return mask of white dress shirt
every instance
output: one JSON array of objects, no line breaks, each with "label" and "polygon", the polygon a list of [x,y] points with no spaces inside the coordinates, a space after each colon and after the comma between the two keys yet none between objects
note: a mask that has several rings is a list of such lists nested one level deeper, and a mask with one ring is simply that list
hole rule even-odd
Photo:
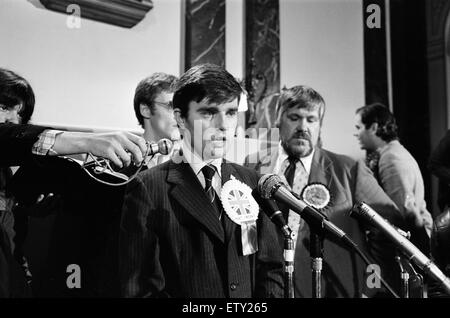
[{"label": "white dress shirt", "polygon": [[[279,175],[285,180],[284,174],[286,170],[289,165],[288,155],[281,144],[279,142],[278,150],[278,154],[277,159],[274,170],[274,173]],[[299,162],[297,162],[296,171],[294,177],[294,184],[298,183],[296,182],[301,173],[300,174],[301,169],[297,169],[299,164],[303,165],[303,166],[306,171],[308,177],[309,177],[311,169],[313,156],[315,151],[314,147],[313,150],[309,155],[305,157],[301,157]]]},{"label": "white dress shirt", "polygon": [[218,196],[220,196],[222,186],[221,165],[223,161],[223,158],[212,159],[205,162],[200,157],[195,151],[193,151],[192,147],[185,142],[181,144],[183,155],[183,160],[189,164],[200,182],[203,188],[205,188],[205,178],[202,172],[203,167],[208,164],[214,166],[216,172],[213,177],[212,181],[212,185]]}]

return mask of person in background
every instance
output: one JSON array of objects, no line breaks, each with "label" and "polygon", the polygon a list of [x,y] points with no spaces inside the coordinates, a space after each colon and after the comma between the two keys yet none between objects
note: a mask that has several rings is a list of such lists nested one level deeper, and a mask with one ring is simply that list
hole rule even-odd
[{"label": "person in background", "polygon": [[[11,166],[32,164],[36,161],[44,162],[52,156],[61,156],[70,154],[89,153],[107,158],[121,166],[129,165],[132,158],[137,164],[141,162],[147,147],[143,138],[128,133],[120,132],[96,134],[61,131],[46,127],[27,124],[33,114],[35,103],[35,96],[31,86],[26,79],[8,69],[0,68],[0,148],[4,150],[0,156],[0,297],[17,297],[30,295],[25,279],[31,278],[23,253],[22,246],[25,233],[20,230],[16,233],[18,224],[24,224],[22,215],[13,220],[11,211],[17,207],[13,198],[6,195],[6,187],[12,176]],[[36,205],[42,208],[49,201],[44,197],[39,195]],[[21,263],[26,274],[17,267],[17,260]]]},{"label": "person in background", "polygon": [[[450,130],[448,130],[445,135],[440,141],[438,145],[431,154],[428,167],[432,174],[437,177],[439,181],[438,200],[438,206],[441,212],[435,219],[433,230],[431,237],[431,254],[434,261],[447,276],[450,276]],[[446,297],[450,296],[436,281],[431,281],[429,289],[429,298]]]},{"label": "person in background", "polygon": [[[381,275],[390,283],[394,282],[393,271],[395,255],[391,253],[392,247],[379,231],[349,217],[348,213],[356,202],[364,201],[394,224],[401,224],[402,219],[394,204],[383,191],[368,168],[362,163],[355,161],[349,157],[328,151],[321,146],[321,133],[325,110],[325,102],[321,95],[311,87],[301,85],[282,90],[278,104],[276,126],[279,130],[280,142],[277,146],[270,148],[266,154],[255,153],[247,157],[244,165],[261,173],[277,173],[294,193],[301,196],[305,188],[310,184],[326,186],[329,191],[329,203],[326,195],[321,195],[321,212],[327,216],[331,222],[340,228],[364,250],[372,255],[381,269]],[[325,238],[323,248],[324,252],[322,278],[322,297],[357,297],[386,295],[381,286],[370,288],[366,283],[366,268],[364,263],[350,250],[332,240]],[[280,205],[289,226],[295,234],[295,297],[312,297],[312,287],[310,247],[310,226],[294,212]],[[280,245],[282,243],[280,232]]]},{"label": "person in background", "polygon": [[174,142],[174,146],[171,153],[167,155],[156,154],[147,164],[147,167],[151,167],[169,160],[172,155],[178,148],[180,136],[179,130],[174,116],[172,100],[173,96],[173,90],[177,80],[175,76],[161,72],[157,72],[139,82],[135,90],[134,103],[134,109],[136,117],[139,123],[144,130],[143,137],[149,142],[154,143],[164,138],[168,139]]},{"label": "person in background", "polygon": [[409,152],[398,140],[397,125],[394,117],[387,107],[379,103],[375,103],[356,109],[355,126],[356,130],[355,135],[363,149],[369,152],[377,154],[378,162],[372,165],[379,183],[385,192],[397,206],[406,221],[406,230],[411,232],[411,241],[425,253],[429,255],[429,238],[431,233],[433,221],[431,214],[427,209],[423,178],[417,162]]}]

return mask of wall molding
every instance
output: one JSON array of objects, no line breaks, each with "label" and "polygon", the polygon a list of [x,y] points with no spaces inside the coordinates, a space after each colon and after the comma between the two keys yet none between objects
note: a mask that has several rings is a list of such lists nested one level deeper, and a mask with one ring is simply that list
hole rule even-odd
[{"label": "wall molding", "polygon": [[40,0],[41,3],[46,9],[70,15],[74,12],[69,10],[68,9],[70,5],[77,5],[80,9],[80,17],[122,27],[131,28],[144,19],[146,15],[153,7],[152,0]]}]

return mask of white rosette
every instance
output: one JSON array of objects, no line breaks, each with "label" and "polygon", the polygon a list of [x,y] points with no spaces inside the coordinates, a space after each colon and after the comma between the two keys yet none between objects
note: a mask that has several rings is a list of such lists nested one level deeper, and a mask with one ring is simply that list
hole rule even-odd
[{"label": "white rosette", "polygon": [[243,255],[249,255],[255,253],[258,249],[256,220],[258,219],[259,207],[251,193],[252,191],[250,187],[244,183],[231,176],[231,179],[225,183],[222,187],[220,198],[225,212],[233,222],[241,226],[241,237],[242,241]]},{"label": "white rosette", "polygon": [[301,194],[301,198],[309,205],[317,209],[323,209],[329,204],[330,200],[330,192],[326,186],[320,183],[313,183],[306,185]]}]

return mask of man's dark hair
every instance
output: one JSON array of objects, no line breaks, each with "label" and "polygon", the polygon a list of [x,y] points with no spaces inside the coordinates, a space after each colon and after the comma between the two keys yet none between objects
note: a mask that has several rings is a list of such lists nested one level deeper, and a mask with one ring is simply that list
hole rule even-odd
[{"label": "man's dark hair", "polygon": [[356,113],[360,115],[361,121],[364,125],[366,129],[370,128],[374,122],[378,124],[378,128],[376,132],[376,136],[380,137],[383,141],[389,142],[398,138],[397,130],[397,126],[395,118],[388,108],[384,105],[380,103],[372,103],[374,104],[367,105],[357,109]]},{"label": "man's dark hair", "polygon": [[0,104],[5,106],[8,108],[12,108],[18,104],[22,104],[22,108],[19,114],[21,118],[21,122],[25,124],[29,121],[32,115],[34,110],[35,100],[35,96],[31,86],[24,78],[13,72],[4,68],[0,68]]},{"label": "man's dark hair", "polygon": [[147,105],[149,107],[152,114],[154,113],[154,100],[158,94],[160,94],[162,91],[173,92],[174,85],[177,81],[177,77],[161,72],[157,72],[146,78],[141,81],[137,86],[135,91],[134,102],[134,107],[135,113],[139,123],[143,128],[144,122],[140,109],[141,104]]},{"label": "man's dark hair", "polygon": [[239,99],[242,92],[242,88],[236,79],[222,67],[212,64],[201,64],[191,68],[182,75],[177,83],[173,99],[174,108],[180,109],[180,115],[186,119],[189,109],[189,104],[192,100],[198,103],[204,100],[210,103],[222,104],[228,102]]},{"label": "man's dark hair", "polygon": [[282,115],[285,111],[293,107],[304,108],[308,110],[313,110],[319,108],[319,113],[320,121],[322,122],[324,116],[325,110],[325,102],[322,96],[316,91],[310,87],[303,85],[299,85],[287,89],[283,89],[281,92],[277,108],[277,121],[279,122]]}]

